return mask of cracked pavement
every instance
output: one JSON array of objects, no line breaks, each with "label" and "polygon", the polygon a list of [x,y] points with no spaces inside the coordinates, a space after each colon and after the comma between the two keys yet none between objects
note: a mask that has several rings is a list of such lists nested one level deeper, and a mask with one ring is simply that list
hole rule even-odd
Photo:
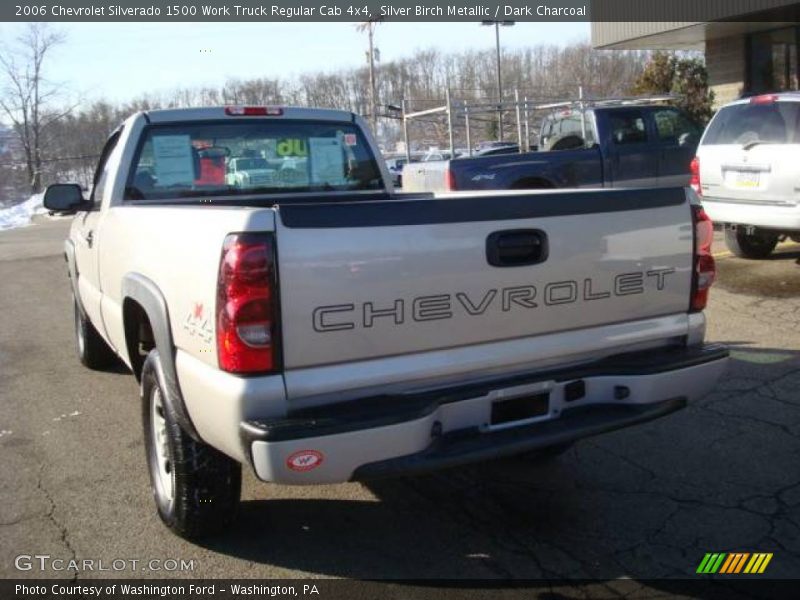
[{"label": "cracked pavement", "polygon": [[[709,396],[685,410],[646,425],[585,440],[554,460],[510,459],[421,477],[369,483],[300,488],[259,484],[246,470],[241,517],[230,533],[200,547],[170,535],[156,517],[147,482],[136,382],[121,369],[100,374],[83,369],[74,357],[69,289],[60,248],[68,223],[46,221],[33,227],[0,233],[0,477],[0,574],[4,577],[54,577],[83,579],[104,576],[298,577],[399,578],[587,578],[604,580],[609,597],[621,594],[612,580],[690,577],[706,552],[774,552],[765,577],[800,578],[800,270],[798,249],[783,250],[776,259],[759,263],[721,256],[719,280],[710,297],[708,339],[730,344],[733,359],[727,375]],[[195,570],[173,573],[148,570],[112,572],[16,571],[13,558],[20,554],[45,554],[62,559],[193,559]],[[649,582],[653,597],[659,595],[658,583]]]}]

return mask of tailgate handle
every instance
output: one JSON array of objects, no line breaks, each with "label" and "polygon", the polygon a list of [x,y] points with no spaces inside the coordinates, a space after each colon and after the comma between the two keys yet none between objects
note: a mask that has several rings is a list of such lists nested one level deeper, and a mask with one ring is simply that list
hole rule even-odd
[{"label": "tailgate handle", "polygon": [[490,265],[500,267],[526,266],[541,263],[547,260],[549,251],[547,236],[544,231],[536,229],[520,229],[495,232],[487,236],[486,249],[487,260]]}]

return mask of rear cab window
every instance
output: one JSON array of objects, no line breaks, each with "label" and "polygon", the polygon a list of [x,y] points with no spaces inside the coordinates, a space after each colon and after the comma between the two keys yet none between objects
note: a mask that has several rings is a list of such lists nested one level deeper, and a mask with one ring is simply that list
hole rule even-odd
[{"label": "rear cab window", "polygon": [[337,191],[383,190],[383,183],[377,163],[359,128],[351,123],[317,121],[249,119],[241,122],[219,121],[200,121],[152,125],[147,127],[140,141],[125,190],[124,198],[131,201],[219,196]]},{"label": "rear cab window", "polygon": [[800,102],[776,101],[772,102],[735,104],[722,108],[712,120],[701,143],[705,145],[745,145],[755,142],[773,144],[800,144]]}]

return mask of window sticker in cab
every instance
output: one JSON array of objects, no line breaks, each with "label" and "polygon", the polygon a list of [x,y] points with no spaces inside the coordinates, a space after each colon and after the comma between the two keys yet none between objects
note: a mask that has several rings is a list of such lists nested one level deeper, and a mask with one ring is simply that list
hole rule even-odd
[{"label": "window sticker in cab", "polygon": [[307,140],[311,157],[311,177],[313,182],[317,183],[340,184],[344,183],[344,157],[340,140],[332,137],[311,137]]},{"label": "window sticker in cab", "polygon": [[155,173],[159,186],[162,187],[177,184],[187,184],[191,185],[194,179],[194,168],[192,154],[191,140],[189,135],[156,135],[152,137]]}]

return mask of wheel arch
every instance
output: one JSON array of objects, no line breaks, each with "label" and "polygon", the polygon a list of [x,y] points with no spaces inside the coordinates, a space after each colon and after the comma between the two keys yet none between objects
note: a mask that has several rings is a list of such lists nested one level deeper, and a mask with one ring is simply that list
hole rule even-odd
[{"label": "wheel arch", "polygon": [[173,339],[167,302],[157,285],[150,279],[138,273],[128,273],[122,279],[123,321],[128,358],[137,381],[141,381],[141,373],[144,360],[138,355],[138,346],[142,330],[149,329],[154,347],[158,350],[163,375],[165,402],[177,421],[186,432],[197,441],[201,440],[192,422],[182,396],[177,374],[176,361],[176,350]]}]

